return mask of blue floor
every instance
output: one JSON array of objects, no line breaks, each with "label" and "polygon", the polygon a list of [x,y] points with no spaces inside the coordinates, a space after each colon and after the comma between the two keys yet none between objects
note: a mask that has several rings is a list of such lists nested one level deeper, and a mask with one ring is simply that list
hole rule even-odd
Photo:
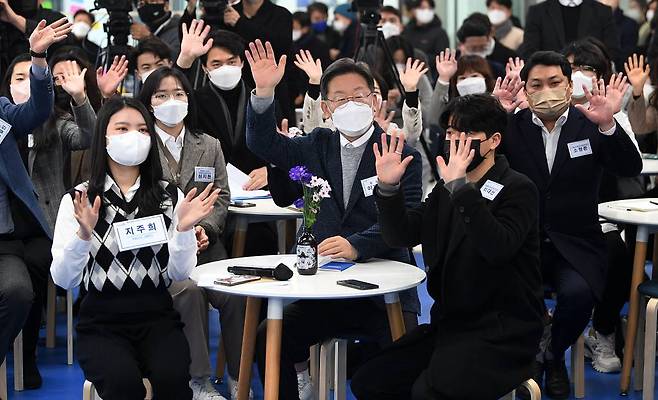
[{"label": "blue floor", "polygon": [[[53,349],[46,349],[41,342],[39,349],[39,356],[38,361],[44,384],[40,390],[17,392],[13,392],[13,365],[10,353],[8,361],[8,382],[9,399],[17,399],[26,400],[30,399],[69,400],[82,398],[82,391],[83,375],[77,363],[72,366],[66,365],[65,318],[64,314],[58,314],[57,347]],[[586,398],[599,400],[620,399],[618,388],[619,382],[619,374],[601,374],[594,371],[589,363],[586,363]],[[217,337],[219,330],[218,313],[213,310],[210,316],[210,335],[211,353],[213,357],[212,364],[216,364],[214,358],[217,348]],[[428,295],[425,284],[419,286],[419,295],[422,305],[421,323],[427,322],[432,300]],[[255,370],[252,386],[257,399],[262,399],[262,389]],[[641,399],[641,392],[632,392],[624,399]],[[224,395],[228,397],[226,384],[218,385],[218,390]],[[348,399],[354,399],[353,395],[348,391]],[[568,354],[567,360],[571,359]]]}]

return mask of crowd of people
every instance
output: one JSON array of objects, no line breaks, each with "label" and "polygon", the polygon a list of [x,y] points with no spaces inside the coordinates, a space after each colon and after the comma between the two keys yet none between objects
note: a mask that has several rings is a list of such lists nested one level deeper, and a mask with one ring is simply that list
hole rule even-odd
[{"label": "crowd of people", "polygon": [[[237,399],[246,298],[199,288],[189,276],[197,265],[228,258],[236,222],[228,212],[231,199],[227,172],[234,167],[249,177],[242,190],[268,190],[278,206],[290,206],[302,190],[289,180],[287,170],[299,164],[330,183],[331,197],[323,200],[313,231],[320,256],[363,262],[376,258],[416,264],[411,248],[421,244],[428,291],[433,300],[430,324],[418,324],[420,305],[416,288],[399,293],[407,334],[392,343],[383,296],[346,300],[298,301],[284,307],[278,398],[308,400],[314,395],[309,372],[309,347],[332,337],[350,337],[349,370],[352,391],[357,399],[498,399],[532,377],[550,399],[566,399],[571,394],[564,353],[585,332],[586,350],[594,368],[604,374],[621,370],[621,310],[628,299],[635,232],[632,228],[598,221],[599,202],[656,196],[650,182],[641,177],[642,153],[657,153],[658,77],[657,0],[631,0],[624,11],[617,0],[549,0],[530,7],[523,21],[512,14],[512,0],[482,0],[488,12],[469,15],[456,31],[453,49],[432,0],[407,0],[402,10],[387,5],[378,10],[378,27],[390,52],[362,45],[368,29],[350,3],[331,9],[319,1],[293,13],[269,0],[248,0],[217,10],[189,0],[182,13],[173,12],[169,0],[140,0],[130,32],[137,43],[127,54],[109,59],[87,36],[96,22],[93,13],[79,9],[69,22],[61,13],[43,8],[14,11],[6,0],[0,0],[0,22],[3,26],[0,98],[0,326],[0,361],[22,330],[25,389],[42,387],[36,349],[49,278],[61,289],[81,288],[77,302],[76,355],[85,377],[105,400],[144,399],[143,377],[149,378],[156,399],[225,399],[212,383],[207,331],[208,302],[219,311],[230,398]],[[245,242],[245,255],[277,254],[276,228],[272,223],[251,224]],[[137,219],[144,222],[135,229],[161,230],[159,243],[124,247],[118,227]],[[261,380],[265,379],[266,322],[258,328],[256,355]],[[552,294],[556,301],[550,310],[544,300]],[[516,395],[529,399],[529,392],[520,387]],[[377,179],[374,191],[366,188],[369,179]]]}]

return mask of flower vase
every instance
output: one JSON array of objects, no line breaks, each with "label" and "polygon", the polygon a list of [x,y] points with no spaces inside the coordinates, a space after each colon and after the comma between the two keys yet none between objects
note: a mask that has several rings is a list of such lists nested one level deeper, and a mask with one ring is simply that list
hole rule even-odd
[{"label": "flower vase", "polygon": [[308,230],[305,224],[303,226],[302,232],[297,240],[296,250],[297,260],[296,264],[297,270],[300,275],[313,275],[317,273],[318,265],[318,244],[316,239],[309,228]]}]

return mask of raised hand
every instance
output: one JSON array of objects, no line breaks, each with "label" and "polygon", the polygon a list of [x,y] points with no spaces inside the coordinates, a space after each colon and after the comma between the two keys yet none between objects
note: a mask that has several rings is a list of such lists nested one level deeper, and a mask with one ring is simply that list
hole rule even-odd
[{"label": "raised hand", "polygon": [[373,143],[373,150],[375,157],[375,163],[378,180],[383,183],[391,185],[396,185],[400,183],[401,179],[404,174],[409,163],[413,160],[413,156],[407,156],[403,161],[402,158],[405,137],[403,132],[398,129],[394,129],[390,136],[390,141],[387,145],[387,134],[382,132],[381,139],[381,143],[382,149],[380,154],[379,148],[377,143]]},{"label": "raised hand", "polygon": [[404,71],[400,75],[400,80],[406,92],[416,92],[418,83],[421,78],[428,70],[425,66],[425,64],[419,60],[412,60],[411,58],[407,58],[406,67]]},{"label": "raised hand", "polygon": [[183,68],[190,68],[195,60],[209,51],[213,44],[213,38],[206,40],[212,26],[206,25],[204,29],[204,20],[191,20],[189,30],[184,22],[182,25],[182,32],[181,49],[176,64]]},{"label": "raised hand", "polygon": [[510,76],[510,78],[518,77],[520,80],[520,73],[524,65],[524,61],[518,57],[514,58],[510,57],[507,64],[505,69],[506,71],[506,76]]},{"label": "raised hand", "polygon": [[319,85],[321,77],[323,72],[320,58],[314,61],[310,51],[306,50],[300,50],[300,52],[295,55],[294,65],[296,66],[305,72],[309,79],[309,84],[315,85]]},{"label": "raised hand", "polygon": [[627,81],[627,77],[620,73],[611,76],[609,83],[606,89],[606,98],[611,104],[613,110],[615,114],[621,111],[624,96],[629,85]]},{"label": "raised hand", "polygon": [[587,107],[581,104],[576,105],[576,108],[582,112],[589,120],[598,125],[601,131],[606,131],[610,129],[614,126],[614,115],[620,106],[617,102],[617,93],[606,93],[606,87],[605,83],[602,79],[597,82],[595,78],[592,78],[593,86],[591,93],[586,87],[583,88],[585,93],[586,98],[589,103]]},{"label": "raised hand", "polygon": [[436,159],[441,178],[447,183],[466,176],[466,171],[468,166],[474,158],[475,150],[471,149],[471,138],[467,138],[465,133],[461,132],[458,145],[453,135],[450,139],[450,155],[448,165],[442,156],[438,156]]},{"label": "raised hand", "polygon": [[77,233],[80,239],[87,241],[91,239],[92,233],[98,221],[99,215],[99,211],[101,204],[101,197],[97,195],[92,206],[90,206],[88,196],[86,191],[80,192],[76,191],[73,202],[74,208],[74,215],[79,225],[79,229]]},{"label": "raised hand", "polygon": [[178,223],[177,230],[180,232],[184,232],[191,229],[212,212],[215,203],[219,195],[220,189],[212,190],[213,184],[209,183],[203,191],[199,195],[195,197],[197,190],[194,188],[188,192],[183,201],[179,203],[177,210]]},{"label": "raised hand", "polygon": [[391,122],[395,115],[395,111],[388,112],[387,106],[388,102],[385,100],[380,103],[380,105],[375,114],[374,119],[384,132],[387,132]]},{"label": "raised hand", "polygon": [[456,52],[446,47],[445,51],[440,52],[436,59],[436,68],[438,73],[438,77],[441,81],[445,82],[449,82],[456,72],[457,68]]},{"label": "raised hand", "polygon": [[260,97],[272,97],[274,94],[274,90],[283,77],[285,70],[285,66],[287,58],[285,54],[281,56],[277,64],[273,50],[270,43],[266,42],[264,47],[261,41],[258,39],[254,42],[249,43],[249,50],[245,51],[246,57],[250,65],[253,77],[256,84],[256,95]]},{"label": "raised hand", "polygon": [[512,113],[525,100],[524,96],[519,97],[519,93],[524,86],[524,82],[518,77],[511,78],[507,76],[503,79],[497,78],[492,95],[497,98],[508,113]]},{"label": "raised hand", "polygon": [[68,22],[66,17],[64,17],[47,26],[45,20],[40,21],[32,33],[29,38],[30,49],[37,53],[44,53],[54,43],[64,40],[70,31],[72,24]]},{"label": "raised hand", "polygon": [[70,60],[63,63],[62,87],[72,98],[77,105],[81,104],[86,100],[85,79],[85,75],[88,69],[84,68],[81,72],[79,67],[75,61],[70,61]]},{"label": "raised hand", "polygon": [[108,70],[104,72],[103,67],[99,67],[96,71],[96,76],[97,84],[102,95],[105,99],[112,97],[116,92],[121,83],[125,78],[128,72],[128,61],[124,54],[121,57],[115,56],[113,62]]},{"label": "raised hand", "polygon": [[643,88],[650,74],[650,66],[644,62],[644,55],[640,55],[639,60],[637,54],[630,55],[625,65],[625,71],[629,81],[633,88],[633,95],[637,97],[643,94]]}]

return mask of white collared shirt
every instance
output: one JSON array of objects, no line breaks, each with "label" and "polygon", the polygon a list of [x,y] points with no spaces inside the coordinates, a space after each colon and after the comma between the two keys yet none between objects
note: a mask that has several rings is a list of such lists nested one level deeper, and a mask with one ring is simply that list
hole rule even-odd
[{"label": "white collared shirt", "polygon": [[171,135],[166,132],[156,125],[154,129],[167,149],[172,155],[177,162],[179,162],[182,150],[184,145],[185,127],[183,127],[179,135],[175,138]]},{"label": "white collared shirt", "polygon": [[339,133],[340,137],[340,143],[341,147],[359,147],[363,145],[368,142],[374,131],[374,124],[362,136],[355,140],[351,142],[346,138],[343,134]]},{"label": "white collared shirt", "polygon": [[549,132],[539,117],[533,112],[532,115],[532,122],[541,128],[542,132],[542,137],[545,149],[545,153],[549,172],[550,173],[552,169],[557,151],[557,149],[562,127],[567,122],[569,111],[568,107],[567,110],[558,118],[552,131]]}]

